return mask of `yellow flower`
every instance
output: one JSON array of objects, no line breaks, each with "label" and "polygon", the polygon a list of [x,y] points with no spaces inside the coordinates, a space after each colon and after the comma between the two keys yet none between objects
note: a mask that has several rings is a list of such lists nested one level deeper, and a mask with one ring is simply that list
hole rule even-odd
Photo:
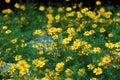
[{"label": "yellow flower", "polygon": [[101,52],[101,48],[99,47],[94,47],[92,51],[94,53],[100,53]]},{"label": "yellow flower", "polygon": [[69,56],[66,58],[66,62],[70,61],[71,59],[72,61],[72,57],[70,56]]},{"label": "yellow flower", "polygon": [[67,7],[66,10],[67,11],[72,11],[72,8],[71,7]]},{"label": "yellow flower", "polygon": [[1,60],[0,61],[0,67],[3,67],[5,64],[5,62]]},{"label": "yellow flower", "polygon": [[45,7],[43,6],[39,6],[39,11],[44,11],[45,9]]},{"label": "yellow flower", "polygon": [[11,43],[15,44],[17,42],[17,38],[14,39],[13,40],[12,38]]},{"label": "yellow flower", "polygon": [[73,71],[71,69],[67,68],[65,71],[66,75],[70,75],[69,76],[73,74]]},{"label": "yellow flower", "polygon": [[114,44],[109,42],[110,43],[105,43],[105,46],[110,49],[114,48]]},{"label": "yellow flower", "polygon": [[111,61],[111,57],[109,56],[105,56],[102,58],[102,62],[106,63],[110,63]]},{"label": "yellow flower", "polygon": [[96,3],[96,5],[101,5],[101,1],[97,0]]},{"label": "yellow flower", "polygon": [[79,76],[83,76],[85,73],[85,69],[79,69],[77,73],[78,73]]},{"label": "yellow flower", "polygon": [[40,30],[35,30],[33,33],[33,35],[38,35],[42,34],[42,31]]},{"label": "yellow flower", "polygon": [[10,3],[11,0],[5,0],[6,3]]},{"label": "yellow flower", "polygon": [[64,80],[74,80],[71,78],[67,78]]},{"label": "yellow flower", "polygon": [[67,37],[69,38],[66,38],[62,40],[62,44],[66,45],[70,43],[69,42],[73,39],[71,37]]},{"label": "yellow flower", "polygon": [[97,26],[97,24],[92,24],[92,28],[96,28]]},{"label": "yellow flower", "polygon": [[64,66],[64,62],[59,62],[61,63],[57,63],[55,69],[56,71],[61,72],[62,71]]},{"label": "yellow flower", "polygon": [[116,43],[115,42],[115,47],[118,48],[120,48],[120,41]]},{"label": "yellow flower", "polygon": [[39,80],[51,80],[49,78],[45,77],[42,78],[42,79]]},{"label": "yellow flower", "polygon": [[99,33],[104,33],[106,31],[105,28],[101,27],[99,31],[101,32]]},{"label": "yellow flower", "polygon": [[59,7],[58,10],[58,12],[63,12],[64,8],[63,7]]},{"label": "yellow flower", "polygon": [[93,77],[91,78],[89,79],[91,80],[99,80],[97,78]]},{"label": "yellow flower", "polygon": [[108,36],[109,37],[113,37],[114,36],[113,33],[109,33]]},{"label": "yellow flower", "polygon": [[43,55],[45,53],[43,51],[39,51],[38,53],[39,55]]},{"label": "yellow flower", "polygon": [[10,30],[5,31],[6,34],[9,34],[13,31]]},{"label": "yellow flower", "polygon": [[88,69],[92,70],[94,67],[94,65],[93,64],[89,64],[87,65]]},{"label": "yellow flower", "polygon": [[45,65],[48,60],[45,60],[45,58],[41,57],[39,59],[35,59],[31,62],[37,66],[35,67],[40,67],[41,68]]},{"label": "yellow flower", "polygon": [[97,75],[103,74],[102,73],[102,69],[98,67],[99,68],[94,68],[93,73]]},{"label": "yellow flower", "polygon": [[10,53],[11,49],[12,48],[7,48],[6,51],[6,53]]},{"label": "yellow flower", "polygon": [[86,6],[86,8],[81,9],[81,13],[85,13],[89,10]]},{"label": "yellow flower", "polygon": [[58,40],[58,35],[56,34],[52,36],[52,39],[56,40],[57,38]]},{"label": "yellow flower", "polygon": [[2,26],[3,31],[4,30],[8,29],[8,27],[6,26]]},{"label": "yellow flower", "polygon": [[14,7],[16,8],[20,8],[20,4],[19,3],[15,3]]},{"label": "yellow flower", "polygon": [[24,11],[25,9],[26,11],[26,9],[25,5],[22,5],[21,4],[20,9]]},{"label": "yellow flower", "polygon": [[10,64],[9,69],[8,67],[8,71],[11,75],[16,69],[16,68],[14,64]]},{"label": "yellow flower", "polygon": [[22,59],[22,56],[21,55],[17,55],[14,57],[16,62],[17,61],[18,61]]}]

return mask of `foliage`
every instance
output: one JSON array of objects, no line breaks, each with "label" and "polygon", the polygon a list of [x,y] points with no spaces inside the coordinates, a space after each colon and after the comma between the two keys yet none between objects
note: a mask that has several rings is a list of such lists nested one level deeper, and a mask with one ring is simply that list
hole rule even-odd
[{"label": "foliage", "polygon": [[15,6],[16,10],[12,11],[11,9],[4,9],[0,15],[0,71],[1,71],[0,75],[2,79],[10,78],[20,80],[89,80],[119,80],[120,78],[118,75],[120,70],[120,35],[119,37],[120,31],[120,12],[113,7],[104,7],[100,6],[100,2],[98,2],[95,10],[93,11],[86,7],[76,10],[77,5],[73,5],[73,7],[48,7],[41,5],[38,7],[32,4],[24,4],[16,3]]}]

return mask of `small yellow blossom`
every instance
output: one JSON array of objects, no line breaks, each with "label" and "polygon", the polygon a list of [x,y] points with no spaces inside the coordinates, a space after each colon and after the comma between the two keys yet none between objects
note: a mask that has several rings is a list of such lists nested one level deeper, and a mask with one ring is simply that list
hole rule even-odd
[{"label": "small yellow blossom", "polygon": [[89,79],[91,80],[99,80],[97,78],[93,77],[91,78]]},{"label": "small yellow blossom", "polygon": [[109,56],[105,56],[102,58],[102,62],[106,63],[110,63],[111,61],[111,57]]},{"label": "small yellow blossom", "polygon": [[99,67],[98,68],[94,68],[93,73],[97,75],[98,75],[102,74],[103,70]]},{"label": "small yellow blossom", "polygon": [[6,26],[2,26],[3,31],[4,30],[8,29],[8,27]]},{"label": "small yellow blossom", "polygon": [[73,74],[73,71],[71,69],[67,68],[65,71],[66,75],[70,75],[69,76]]},{"label": "small yellow blossom", "polygon": [[14,7],[16,8],[20,8],[20,4],[19,3],[15,3]]},{"label": "small yellow blossom", "polygon": [[39,11],[44,11],[45,9],[45,7],[43,6],[39,6]]},{"label": "small yellow blossom", "polygon": [[25,5],[21,5],[20,8],[20,9],[24,11],[25,9],[26,11],[26,6]]},{"label": "small yellow blossom", "polygon": [[114,48],[114,44],[110,42],[109,43],[105,43],[105,47],[109,48],[110,49]]},{"label": "small yellow blossom", "polygon": [[92,70],[94,67],[94,65],[92,64],[88,64],[87,66],[89,70]]},{"label": "small yellow blossom", "polygon": [[96,5],[101,5],[101,1],[99,0],[97,0],[96,3]]},{"label": "small yellow blossom", "polygon": [[6,34],[9,34],[13,31],[10,30],[5,31]]},{"label": "small yellow blossom", "polygon": [[99,33],[104,33],[106,31],[104,27],[101,27],[99,31],[101,32]]},{"label": "small yellow blossom", "polygon": [[61,63],[57,63],[55,69],[56,71],[61,72],[62,71],[64,66],[64,62],[59,62]]},{"label": "small yellow blossom", "polygon": [[17,55],[14,57],[16,62],[17,61],[18,61],[22,59],[22,55]]},{"label": "small yellow blossom", "polygon": [[14,39],[13,40],[12,38],[11,43],[15,44],[17,42],[17,38]]},{"label": "small yellow blossom", "polygon": [[109,33],[108,36],[109,37],[113,37],[114,36],[113,33]]},{"label": "small yellow blossom", "polygon": [[83,76],[85,73],[85,69],[79,69],[77,73],[78,73],[79,76]]},{"label": "small yellow blossom", "polygon": [[0,61],[0,67],[3,67],[5,64],[5,62],[1,60]]},{"label": "small yellow blossom", "polygon": [[72,11],[72,8],[71,7],[67,7],[66,10],[67,11]]},{"label": "small yellow blossom", "polygon": [[12,1],[10,0],[5,0],[6,3],[10,3]]}]

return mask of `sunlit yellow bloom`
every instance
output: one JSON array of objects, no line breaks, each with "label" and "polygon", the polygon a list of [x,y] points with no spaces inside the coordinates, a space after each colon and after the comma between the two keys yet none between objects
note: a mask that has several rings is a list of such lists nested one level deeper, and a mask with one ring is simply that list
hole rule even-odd
[{"label": "sunlit yellow bloom", "polygon": [[45,65],[48,60],[44,59],[46,58],[40,57],[39,59],[35,59],[31,62],[35,65],[37,66],[35,67],[40,67],[41,69],[44,65],[45,67]]},{"label": "sunlit yellow bloom", "polygon": [[113,37],[114,36],[113,33],[109,33],[108,36],[109,37]]},{"label": "sunlit yellow bloom", "polygon": [[20,9],[24,11],[25,9],[26,11],[26,6],[25,5],[21,5],[20,8]]},{"label": "sunlit yellow bloom", "polygon": [[94,65],[93,64],[89,64],[87,65],[88,69],[92,70],[94,67]]},{"label": "sunlit yellow bloom", "polygon": [[77,73],[79,76],[83,76],[85,73],[85,69],[79,69]]},{"label": "sunlit yellow bloom", "polygon": [[94,68],[93,73],[97,75],[98,75],[102,74],[103,70],[99,67],[98,68]]},{"label": "sunlit yellow bloom", "polygon": [[56,34],[51,37],[55,40],[58,39],[58,35]]},{"label": "sunlit yellow bloom", "polygon": [[15,44],[17,42],[17,38],[14,39],[13,40],[12,38],[11,43]]},{"label": "sunlit yellow bloom", "polygon": [[71,59],[72,61],[72,57],[70,56],[69,56],[66,58],[66,62],[70,61]]},{"label": "sunlit yellow bloom", "polygon": [[115,47],[118,48],[120,48],[120,41],[116,43],[115,42]]},{"label": "sunlit yellow bloom", "polygon": [[43,6],[39,6],[39,11],[44,11],[45,9],[45,7]]},{"label": "sunlit yellow bloom", "polygon": [[6,53],[10,53],[11,52],[11,48],[7,48],[6,51]]},{"label": "sunlit yellow bloom", "polygon": [[20,8],[20,4],[19,3],[15,3],[14,7],[16,8]]},{"label": "sunlit yellow bloom", "polygon": [[101,27],[99,31],[101,32],[99,33],[104,33],[106,31],[104,27]]},{"label": "sunlit yellow bloom", "polygon": [[69,42],[72,40],[72,37],[67,37],[69,38],[66,38],[62,40],[62,44],[66,45],[70,43]]},{"label": "sunlit yellow bloom", "polygon": [[39,80],[51,80],[49,78],[45,77],[42,78],[42,79]]},{"label": "sunlit yellow bloom", "polygon": [[91,80],[99,80],[97,78],[93,77],[91,78],[89,79]]},{"label": "sunlit yellow bloom", "polygon": [[62,71],[64,66],[64,62],[59,62],[61,63],[57,63],[55,69],[56,71],[61,72]]},{"label": "sunlit yellow bloom", "polygon": [[63,7],[59,7],[58,10],[58,12],[63,12],[64,8]]},{"label": "sunlit yellow bloom", "polygon": [[72,8],[71,7],[67,7],[66,10],[67,11],[72,11]]},{"label": "sunlit yellow bloom", "polygon": [[6,26],[2,26],[3,31],[4,30],[8,29],[8,27]]},{"label": "sunlit yellow bloom", "polygon": [[104,66],[106,64],[104,62],[100,62],[99,61],[98,66]]},{"label": "sunlit yellow bloom", "polygon": [[10,3],[11,0],[5,0],[6,3]]},{"label": "sunlit yellow bloom", "polygon": [[35,30],[33,33],[33,35],[41,35],[42,33],[42,31],[40,30]]},{"label": "sunlit yellow bloom", "polygon": [[100,53],[101,52],[101,48],[99,47],[94,47],[92,51],[94,53]]},{"label": "sunlit yellow bloom", "polygon": [[110,42],[109,43],[105,43],[105,46],[110,49],[114,48],[114,44]]},{"label": "sunlit yellow bloom", "polygon": [[111,57],[109,56],[105,56],[102,58],[102,62],[106,63],[110,63],[111,61]]},{"label": "sunlit yellow bloom", "polygon": [[5,14],[9,14],[13,11],[12,10],[8,8],[8,9],[1,10],[3,11],[1,12]]},{"label": "sunlit yellow bloom", "polygon": [[8,67],[8,71],[11,75],[16,69],[16,68],[14,64],[10,64],[9,69]]},{"label": "sunlit yellow bloom", "polygon": [[9,34],[13,31],[10,30],[5,31],[6,34]]},{"label": "sunlit yellow bloom", "polygon": [[85,13],[90,9],[86,8],[82,8],[84,9],[81,9],[81,13]]},{"label": "sunlit yellow bloom", "polygon": [[96,28],[97,26],[97,24],[92,24],[92,28]]},{"label": "sunlit yellow bloom", "polygon": [[16,62],[17,61],[18,61],[22,59],[22,55],[17,55],[14,57]]},{"label": "sunlit yellow bloom", "polygon": [[67,68],[65,71],[66,75],[70,75],[69,76],[73,74],[73,71],[71,69]]},{"label": "sunlit yellow bloom", "polygon": [[43,51],[39,51],[38,53],[39,55],[43,55],[45,53]]},{"label": "sunlit yellow bloom", "polygon": [[74,80],[71,78],[67,78],[64,80]]},{"label": "sunlit yellow bloom", "polygon": [[101,1],[99,0],[97,0],[96,3],[96,5],[101,5]]},{"label": "sunlit yellow bloom", "polygon": [[5,64],[5,62],[1,60],[0,61],[0,67],[3,67]]}]

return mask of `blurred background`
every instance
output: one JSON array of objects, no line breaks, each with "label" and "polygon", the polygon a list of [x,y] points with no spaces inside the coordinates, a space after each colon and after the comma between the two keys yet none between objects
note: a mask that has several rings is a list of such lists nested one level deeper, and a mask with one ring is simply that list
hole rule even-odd
[{"label": "blurred background", "polygon": [[46,6],[50,6],[54,7],[61,6],[70,6],[80,4],[80,6],[84,7],[88,7],[92,9],[96,8],[95,7],[95,2],[97,1],[101,1],[101,5],[99,6],[115,6],[113,7],[118,8],[120,3],[120,1],[118,0],[0,0],[0,13],[3,9],[10,8],[14,9],[14,4],[17,3],[27,3],[27,4],[29,3],[33,3],[37,5],[41,5],[39,4]]}]

